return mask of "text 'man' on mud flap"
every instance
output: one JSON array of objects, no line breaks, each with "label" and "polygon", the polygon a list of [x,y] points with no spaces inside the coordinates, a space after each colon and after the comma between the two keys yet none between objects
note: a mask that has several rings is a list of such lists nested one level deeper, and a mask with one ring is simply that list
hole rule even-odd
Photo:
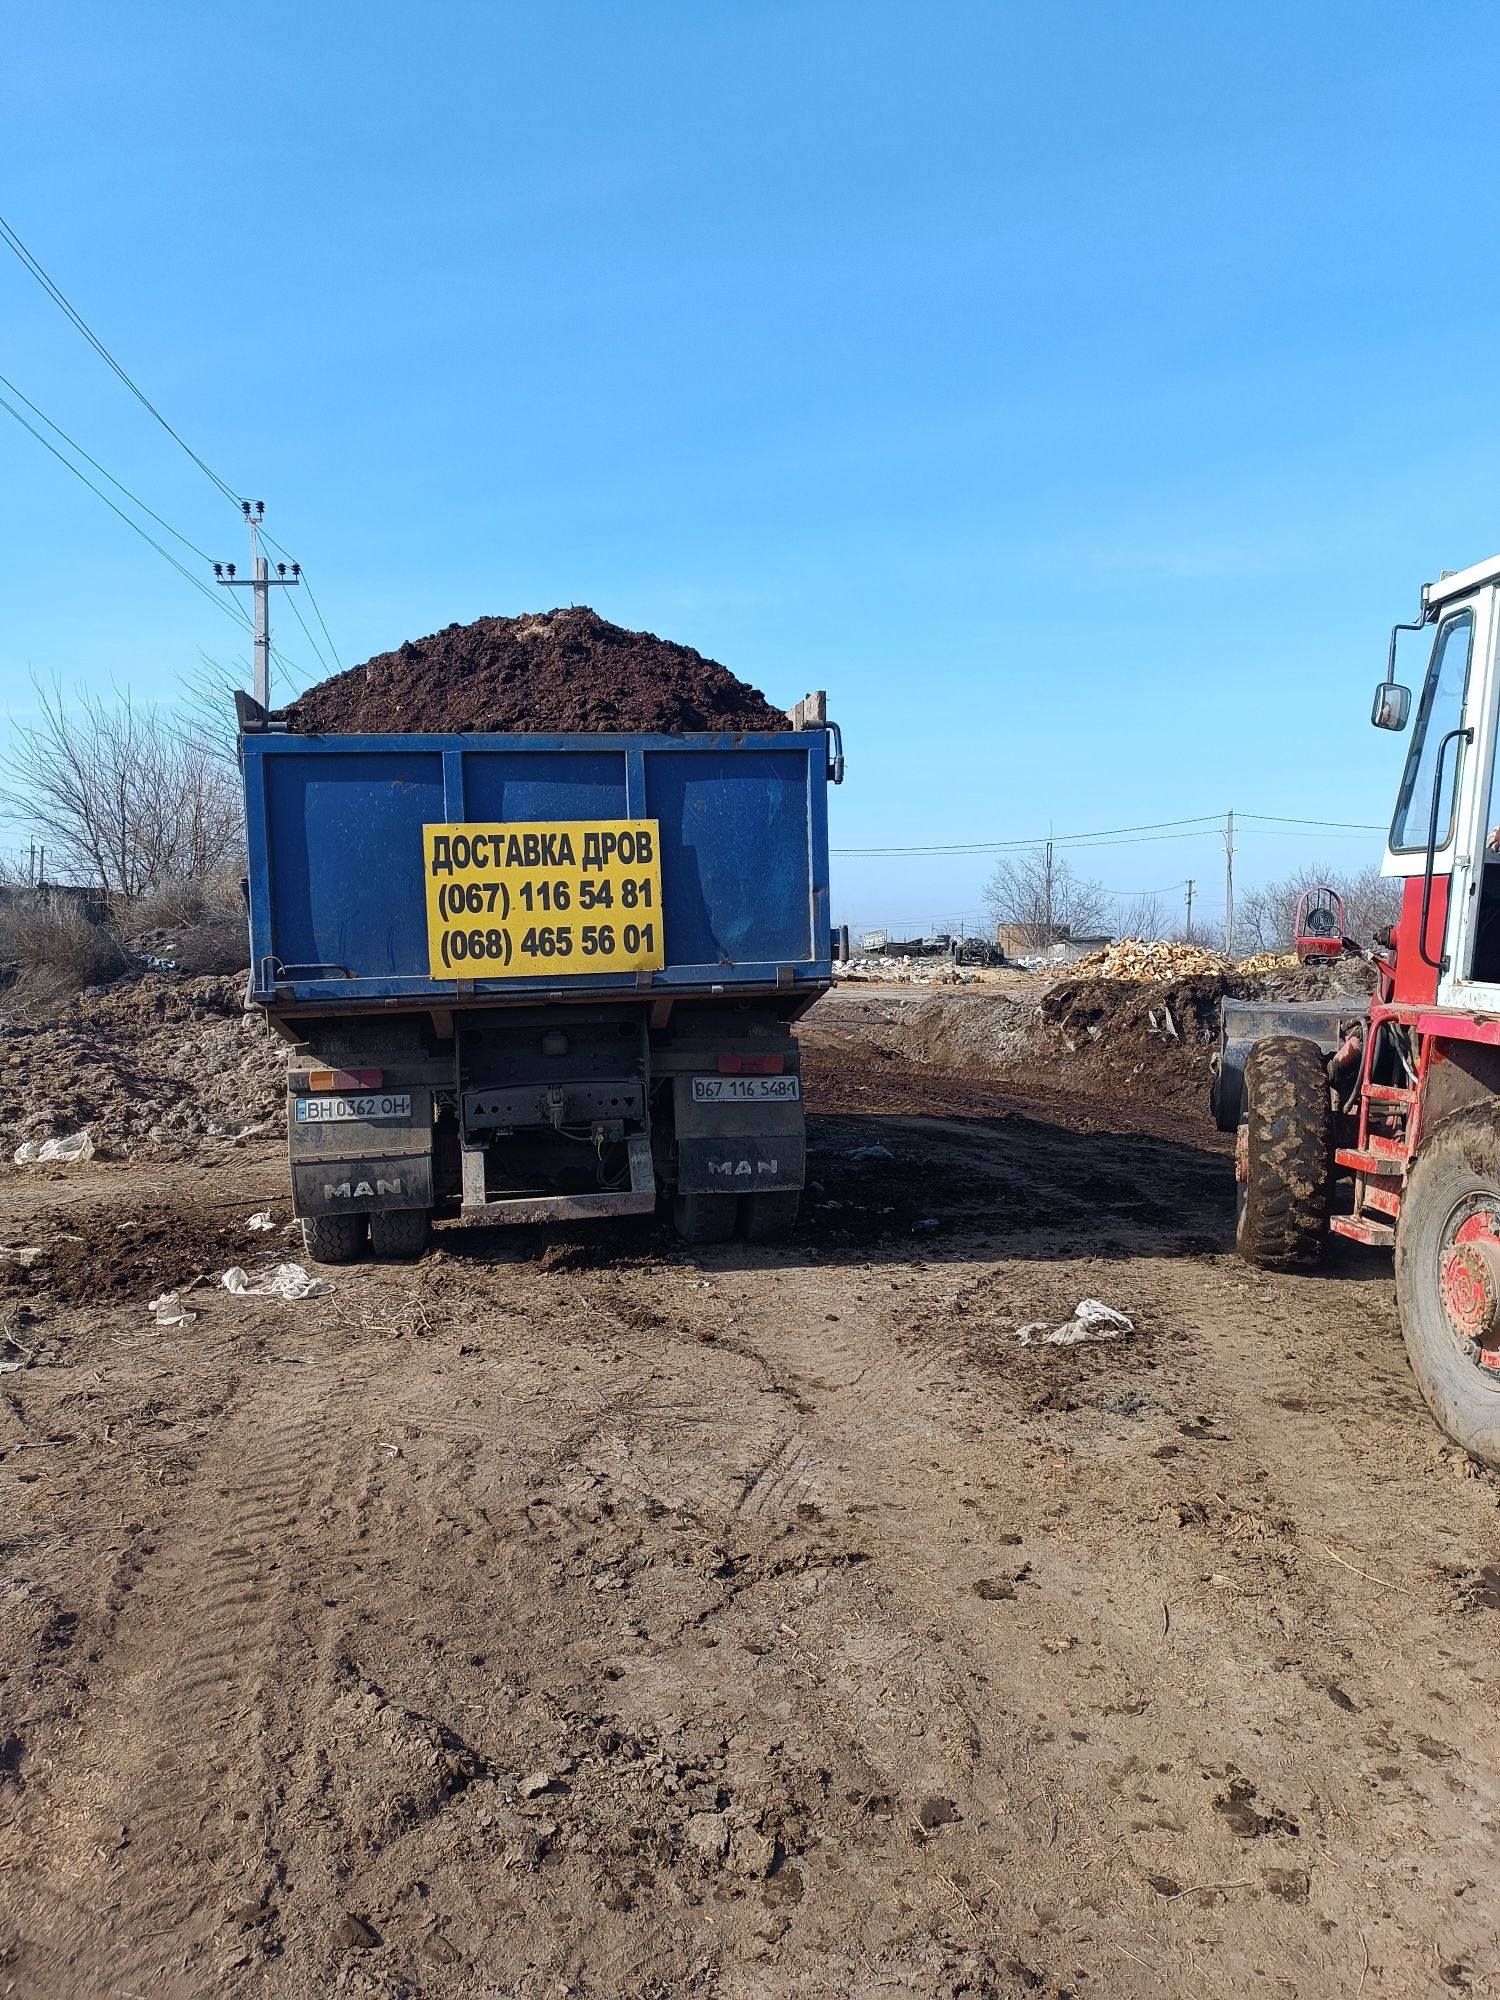
[{"label": "text 'man' on mud flap", "polygon": [[403,1157],[292,1163],[294,1209],[299,1216],[316,1216],[384,1209],[431,1208],[434,1202],[431,1153]]}]

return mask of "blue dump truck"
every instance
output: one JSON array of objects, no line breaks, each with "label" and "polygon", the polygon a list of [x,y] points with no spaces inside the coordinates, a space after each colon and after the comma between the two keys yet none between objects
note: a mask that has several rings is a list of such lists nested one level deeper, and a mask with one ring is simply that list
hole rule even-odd
[{"label": "blue dump truck", "polygon": [[784,731],[725,734],[296,735],[241,695],[239,746],[246,801],[251,969],[248,996],[288,1043],[287,1122],[293,1204],[311,1257],[326,1263],[421,1254],[434,1213],[493,1225],[651,1212],[668,1193],[678,1233],[691,1243],[774,1238],[792,1227],[804,1178],[806,1142],[795,1022],[831,983],[827,786],[842,779],[842,745],[820,694],[797,704]]}]

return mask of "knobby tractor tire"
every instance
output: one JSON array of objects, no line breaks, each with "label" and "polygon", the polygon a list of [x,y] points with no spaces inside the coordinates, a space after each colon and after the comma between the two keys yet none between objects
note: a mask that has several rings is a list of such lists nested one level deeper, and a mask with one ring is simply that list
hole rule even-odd
[{"label": "knobby tractor tire", "polygon": [[426,1209],[376,1210],[370,1216],[371,1247],[376,1258],[396,1260],[419,1258],[428,1245],[430,1216]]},{"label": "knobby tractor tire", "polygon": [[302,1229],[305,1248],[308,1255],[317,1262],[333,1264],[355,1262],[363,1255],[366,1238],[366,1218],[362,1213],[303,1217]]},{"label": "knobby tractor tire", "polygon": [[1445,1306],[1440,1279],[1454,1228],[1472,1211],[1500,1210],[1500,1104],[1485,1102],[1460,1110],[1441,1122],[1420,1145],[1405,1181],[1396,1229],[1395,1274],[1399,1315],[1410,1364],[1423,1397],[1443,1430],[1467,1452],[1493,1466],[1500,1466],[1500,1373],[1480,1367],[1477,1347],[1459,1332]]},{"label": "knobby tractor tire", "polygon": [[1245,1063],[1241,1134],[1245,1177],[1239,1184],[1235,1247],[1248,1262],[1271,1270],[1312,1267],[1322,1255],[1327,1236],[1332,1174],[1332,1109],[1326,1059],[1316,1043],[1283,1035],[1255,1043]]},{"label": "knobby tractor tire", "polygon": [[736,1195],[728,1194],[679,1193],[674,1199],[673,1218],[676,1231],[684,1242],[695,1246],[728,1242],[734,1233],[738,1203]]},{"label": "knobby tractor tire", "polygon": [[800,1200],[800,1190],[780,1190],[741,1197],[742,1232],[746,1240],[752,1242],[777,1240],[789,1234],[796,1222]]}]

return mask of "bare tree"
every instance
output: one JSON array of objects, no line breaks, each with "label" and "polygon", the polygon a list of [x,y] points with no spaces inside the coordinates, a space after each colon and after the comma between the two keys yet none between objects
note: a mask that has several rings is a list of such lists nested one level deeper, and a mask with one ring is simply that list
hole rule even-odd
[{"label": "bare tree", "polygon": [[1157,894],[1151,893],[1135,897],[1125,904],[1117,919],[1117,929],[1120,936],[1147,942],[1159,940],[1165,936],[1168,923],[1164,905]]},{"label": "bare tree", "polygon": [[1281,879],[1252,890],[1237,901],[1235,921],[1236,941],[1246,952],[1288,952],[1293,948],[1296,904],[1302,891],[1324,885],[1341,895],[1345,906],[1345,923],[1348,933],[1367,944],[1377,931],[1394,922],[1400,913],[1400,882],[1382,876],[1374,864],[1352,871],[1313,865],[1299,867]]},{"label": "bare tree", "polygon": [[1067,935],[1082,936],[1102,934],[1109,928],[1109,897],[1099,881],[1077,877],[1066,858],[1056,856],[1050,844],[1001,860],[983,892],[984,901],[995,923],[1017,928],[1028,948],[1041,949]]},{"label": "bare tree", "polygon": [[46,845],[54,872],[130,898],[170,878],[200,878],[223,866],[242,849],[242,817],[237,778],[200,733],[185,729],[154,704],[138,704],[126,693],[110,700],[85,692],[69,703],[60,685],[35,683],[39,719],[16,726],[12,745],[0,761],[0,814]]}]

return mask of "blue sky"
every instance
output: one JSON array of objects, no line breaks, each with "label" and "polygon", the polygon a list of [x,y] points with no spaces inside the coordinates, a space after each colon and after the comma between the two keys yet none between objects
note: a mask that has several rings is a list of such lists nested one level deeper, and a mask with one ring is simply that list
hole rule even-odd
[{"label": "blue sky", "polygon": [[[1495,74],[1500,16],[1486,8],[778,4],[270,5],[240,15],[163,0],[150,7],[14,8],[0,88],[1,212],[173,424],[305,562],[345,665],[455,619],[577,602],[713,653],[781,701],[826,686],[850,755],[833,829],[839,847],[996,841],[1224,811],[1384,822],[1404,745],[1366,724],[1389,624],[1414,606],[1420,581],[1500,548],[1492,371],[1500,280],[1487,247],[1496,178],[1491,120],[1448,72]],[[28,671],[170,697],[206,652],[234,655],[231,626],[0,412],[0,686],[12,717],[28,706]],[[205,553],[243,558],[236,517],[7,254],[0,259],[0,371]],[[988,859],[840,858],[835,904],[853,923],[978,916]],[[1222,901],[1219,842],[1212,836],[1082,850],[1073,859],[1115,890],[1164,889],[1194,874],[1209,917]],[[1378,855],[1379,837],[1251,832],[1239,872],[1247,883],[1319,854],[1350,863]],[[318,677],[307,643],[278,602],[280,642]]]}]

